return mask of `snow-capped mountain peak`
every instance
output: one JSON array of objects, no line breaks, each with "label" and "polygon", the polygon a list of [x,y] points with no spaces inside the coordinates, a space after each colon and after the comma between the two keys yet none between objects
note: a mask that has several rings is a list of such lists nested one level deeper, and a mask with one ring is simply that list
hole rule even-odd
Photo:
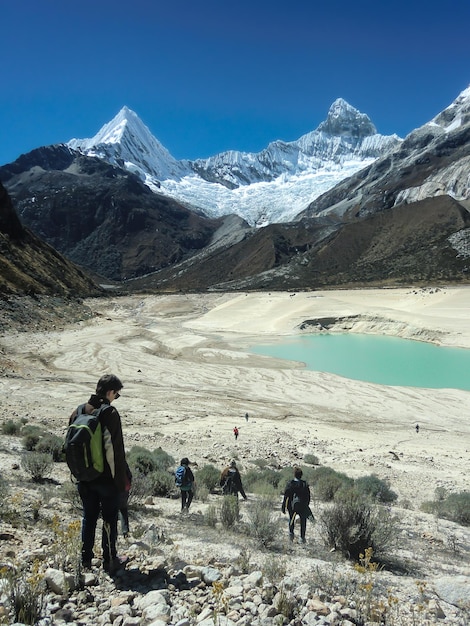
[{"label": "snow-capped mountain peak", "polygon": [[164,177],[174,177],[178,178],[187,171],[153,135],[137,114],[125,105],[113,119],[102,127],[95,136],[90,139],[73,139],[67,143],[71,148],[80,150],[89,155],[96,156],[114,164],[123,166],[139,175],[145,180],[149,175],[157,179]]},{"label": "snow-capped mountain peak", "polygon": [[355,137],[363,137],[376,134],[377,131],[374,125],[366,114],[362,113],[352,106],[342,98],[339,98],[334,101],[329,110],[326,120],[318,126],[317,131],[336,136],[341,136],[343,135]]},{"label": "snow-capped mountain peak", "polygon": [[235,213],[253,225],[261,226],[273,222],[290,221],[319,195],[373,161],[401,141],[396,135],[384,136],[377,134],[375,127],[367,116],[340,98],[331,105],[327,119],[316,129],[292,142],[272,141],[262,152],[250,153],[231,150],[206,159],[191,161],[177,161],[152,134],[135,113],[125,107],[91,139],[71,140],[69,146],[126,168],[138,174],[149,187],[211,217],[216,217]]},{"label": "snow-capped mountain peak", "polygon": [[459,94],[459,95],[450,105],[428,123],[432,126],[440,126],[445,132],[449,132],[467,123],[470,119],[470,86]]}]

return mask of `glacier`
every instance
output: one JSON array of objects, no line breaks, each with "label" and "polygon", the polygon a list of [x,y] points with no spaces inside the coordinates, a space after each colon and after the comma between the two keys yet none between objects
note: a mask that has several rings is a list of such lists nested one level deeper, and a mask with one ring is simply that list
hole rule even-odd
[{"label": "glacier", "polygon": [[188,208],[213,218],[235,213],[253,226],[261,227],[271,223],[291,221],[316,198],[398,145],[403,140],[396,135],[385,136],[378,133],[367,115],[358,111],[343,99],[339,97],[330,107],[327,118],[314,130],[291,142],[274,141],[259,153],[227,151],[205,159],[189,160],[176,160],[143,123],[135,112],[125,107],[91,139],[73,139],[68,142],[69,147],[127,169],[137,175],[156,193],[173,198]]}]

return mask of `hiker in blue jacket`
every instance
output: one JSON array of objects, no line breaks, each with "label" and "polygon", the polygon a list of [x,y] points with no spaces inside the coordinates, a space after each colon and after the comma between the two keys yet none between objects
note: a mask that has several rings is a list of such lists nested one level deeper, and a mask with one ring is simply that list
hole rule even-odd
[{"label": "hiker in blue jacket", "polygon": [[180,460],[180,465],[175,473],[175,483],[180,488],[181,496],[181,513],[188,513],[194,494],[193,488],[194,482],[194,475],[189,466],[190,462],[188,458],[185,457]]},{"label": "hiker in blue jacket", "polygon": [[314,518],[309,507],[310,501],[310,490],[306,481],[302,479],[302,470],[299,468],[294,468],[294,479],[287,484],[285,491],[281,509],[284,515],[286,512],[286,507],[289,514],[289,532],[290,540],[294,541],[294,532],[295,520],[298,514],[300,521],[300,542],[305,544],[306,526],[307,519]]},{"label": "hiker in blue jacket", "polygon": [[[120,494],[126,491],[127,477],[126,473],[127,465],[124,446],[121,419],[119,413],[110,403],[119,398],[123,385],[117,376],[109,374],[101,377],[98,381],[95,394],[91,395],[84,408],[85,413],[89,414],[104,405],[110,406],[102,411],[100,418],[103,435],[104,473],[92,481],[80,481],[77,486],[83,506],[81,563],[83,567],[90,568],[94,557],[93,550],[97,523],[100,513],[103,519],[102,538],[103,568],[112,575],[126,563],[127,559],[117,556],[116,542],[117,538],[117,528],[120,500]],[[71,415],[69,423],[73,422],[77,416],[77,408]]]}]

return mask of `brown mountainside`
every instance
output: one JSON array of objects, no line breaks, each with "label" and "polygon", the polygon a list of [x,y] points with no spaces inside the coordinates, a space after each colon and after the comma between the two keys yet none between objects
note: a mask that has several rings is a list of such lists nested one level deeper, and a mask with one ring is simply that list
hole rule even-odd
[{"label": "brown mountainside", "polygon": [[50,246],[42,241],[30,231],[22,226],[16,214],[10,198],[5,189],[0,182],[0,297],[5,297],[11,295],[38,295],[76,297],[101,294],[100,288],[84,273]]}]

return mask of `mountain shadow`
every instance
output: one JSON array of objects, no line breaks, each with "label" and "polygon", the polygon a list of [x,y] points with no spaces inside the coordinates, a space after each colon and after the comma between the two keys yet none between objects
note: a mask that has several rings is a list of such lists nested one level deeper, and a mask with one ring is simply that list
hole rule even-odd
[{"label": "mountain shadow", "polygon": [[82,297],[101,294],[102,290],[96,285],[94,281],[72,263],[22,225],[16,213],[11,200],[4,186],[0,182],[0,297],[4,299],[10,296],[20,296],[24,295],[41,296]]},{"label": "mountain shadow", "polygon": [[152,272],[181,260],[207,245],[222,221],[203,217],[172,200],[154,193],[133,174],[96,158],[86,156],[64,145],[56,145],[37,149],[21,157],[13,163],[0,168],[0,177],[14,200],[21,222],[56,249],[78,265],[108,279],[118,281]]}]

